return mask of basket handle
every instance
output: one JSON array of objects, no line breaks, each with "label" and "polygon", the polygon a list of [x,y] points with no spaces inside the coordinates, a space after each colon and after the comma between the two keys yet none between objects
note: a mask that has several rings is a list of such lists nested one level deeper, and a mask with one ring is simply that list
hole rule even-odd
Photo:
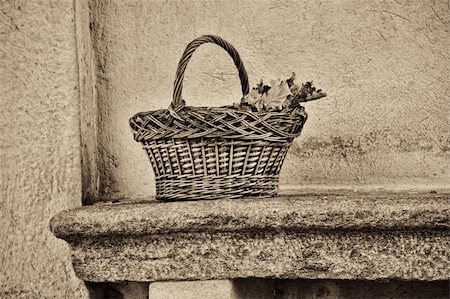
[{"label": "basket handle", "polygon": [[217,36],[211,35],[204,35],[197,38],[188,44],[179,62],[176,74],[174,85],[173,99],[171,107],[174,111],[177,111],[184,106],[184,102],[181,95],[182,94],[184,74],[188,63],[194,51],[201,45],[205,43],[213,43],[218,45],[228,52],[228,53],[232,58],[239,72],[240,79],[242,92],[244,96],[249,93],[249,89],[248,78],[244,65],[238,53],[234,47],[229,43],[221,38]]}]

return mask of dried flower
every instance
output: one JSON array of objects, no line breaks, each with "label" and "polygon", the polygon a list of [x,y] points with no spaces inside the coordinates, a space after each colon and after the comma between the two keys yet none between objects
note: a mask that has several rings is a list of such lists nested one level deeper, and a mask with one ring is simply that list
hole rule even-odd
[{"label": "dried flower", "polygon": [[270,85],[265,85],[262,79],[247,95],[243,97],[239,106],[242,109],[251,109],[259,112],[264,111],[269,111],[273,110],[280,111],[284,109],[290,109],[300,107],[300,103],[314,100],[327,96],[321,89],[316,90],[311,81],[300,85],[295,84],[295,73],[293,72],[291,77],[285,81],[277,80],[272,80]]}]

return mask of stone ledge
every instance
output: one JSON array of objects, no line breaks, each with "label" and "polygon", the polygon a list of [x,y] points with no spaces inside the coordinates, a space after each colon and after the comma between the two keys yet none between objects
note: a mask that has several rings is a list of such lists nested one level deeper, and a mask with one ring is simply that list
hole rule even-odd
[{"label": "stone ledge", "polygon": [[281,196],[270,199],[229,200],[163,203],[152,202],[101,204],[63,212],[54,217],[51,222],[51,227],[55,235],[67,241],[73,250],[73,265],[78,276],[87,281],[140,281],[224,279],[250,277],[269,278],[354,279],[372,280],[383,279],[422,280],[444,280],[450,277],[450,251],[449,247],[450,209],[448,205],[448,193],[398,193],[376,192],[366,193],[333,191],[326,193],[307,193]]}]

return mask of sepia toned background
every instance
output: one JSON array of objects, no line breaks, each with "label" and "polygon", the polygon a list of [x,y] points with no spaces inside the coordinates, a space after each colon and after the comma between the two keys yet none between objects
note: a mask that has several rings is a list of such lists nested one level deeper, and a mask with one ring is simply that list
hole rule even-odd
[{"label": "sepia toned background", "polygon": [[[436,188],[444,185],[448,174],[449,127],[449,62],[448,3],[444,1],[391,1],[194,1],[190,2],[164,1],[117,1],[95,6],[94,25],[96,31],[94,46],[97,54],[98,130],[100,178],[100,194],[116,197],[144,197],[154,192],[153,176],[143,150],[133,141],[127,122],[137,112],[167,108],[171,100],[173,80],[178,61],[187,43],[196,37],[206,33],[216,34],[231,42],[238,50],[246,66],[251,86],[255,86],[262,77],[267,81],[278,78],[285,79],[294,71],[299,81],[311,81],[327,92],[328,98],[305,104],[309,117],[301,137],[297,139],[287,157],[281,177],[281,184],[299,187],[317,186],[395,188]],[[238,102],[241,97],[237,71],[227,53],[215,45],[203,45],[195,53],[187,69],[185,78],[184,99],[192,106],[219,106]]]},{"label": "sepia toned background", "polygon": [[[282,188],[439,189],[448,188],[450,94],[449,87],[450,61],[449,6],[447,1],[391,0],[369,1],[92,1],[32,1],[0,1],[0,170],[0,297],[87,297],[85,287],[73,274],[67,245],[52,236],[48,228],[48,220],[59,211],[81,205],[83,195],[104,198],[150,198],[154,191],[153,174],[144,152],[133,140],[127,121],[136,112],[166,108],[170,103],[176,66],[186,44],[201,34],[218,34],[236,47],[247,68],[252,86],[261,79],[287,78],[294,70],[299,81],[311,80],[329,94],[328,98],[305,104],[309,117],[301,137],[296,140],[287,157],[281,176]],[[204,45],[196,51],[187,69],[183,96],[189,105],[219,106],[238,102],[241,96],[238,77],[231,60],[224,51],[213,45]]]}]

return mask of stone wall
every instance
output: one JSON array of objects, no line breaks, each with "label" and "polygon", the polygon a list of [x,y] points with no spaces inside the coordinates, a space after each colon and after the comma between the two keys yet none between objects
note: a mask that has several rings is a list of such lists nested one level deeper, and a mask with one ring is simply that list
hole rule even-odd
[{"label": "stone wall", "polygon": [[87,294],[84,283],[75,277],[70,260],[70,252],[67,244],[53,236],[48,227],[49,219],[60,211],[81,205],[81,186],[78,78],[73,1],[0,1],[0,181],[0,298],[84,298]]},{"label": "stone wall", "polygon": [[[450,67],[449,7],[447,1],[394,1],[390,0],[364,1],[246,1],[94,1],[91,24],[95,38],[97,85],[99,108],[99,147],[100,193],[108,197],[147,197],[154,193],[153,173],[143,150],[133,141],[127,121],[136,112],[167,108],[171,101],[172,86],[178,61],[187,43],[203,34],[216,34],[231,42],[239,51],[248,71],[252,86],[261,79],[285,78],[295,71],[300,81],[312,80],[329,94],[329,98],[305,104],[309,117],[302,136],[295,143],[288,154],[281,176],[281,183],[286,187],[360,188],[417,189],[445,187],[448,175],[450,94],[448,86]],[[197,50],[188,66],[185,78],[184,97],[190,105],[218,106],[238,102],[241,98],[237,72],[227,53],[215,45],[204,45]]]}]

